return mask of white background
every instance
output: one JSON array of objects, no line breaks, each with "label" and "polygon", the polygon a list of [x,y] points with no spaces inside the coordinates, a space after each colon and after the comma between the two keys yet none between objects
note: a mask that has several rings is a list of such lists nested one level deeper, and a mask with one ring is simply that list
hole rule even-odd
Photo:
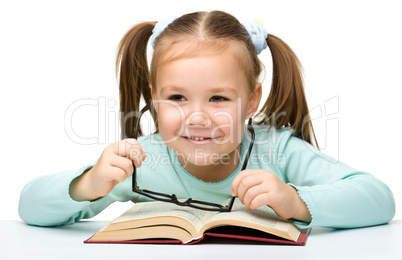
[{"label": "white background", "polygon": [[[108,144],[118,141],[118,88],[115,75],[115,58],[118,42],[127,30],[135,23],[201,10],[221,10],[231,13],[241,21],[247,21],[253,18],[262,18],[268,31],[286,41],[302,61],[305,72],[306,93],[318,139],[323,151],[357,169],[371,173],[386,183],[394,193],[397,205],[397,218],[401,218],[400,207],[402,203],[400,159],[402,143],[400,133],[402,126],[400,115],[402,111],[401,99],[402,39],[400,31],[402,22],[401,7],[398,1],[245,1],[172,1],[0,1],[0,55],[1,171],[0,192],[2,202],[0,219],[18,219],[18,205],[19,195],[24,185],[34,177],[82,167],[94,161]],[[78,136],[89,138],[99,136],[98,142],[92,145],[79,143],[65,131],[65,115],[78,100],[95,104],[78,107],[68,122]],[[264,85],[264,96],[269,92],[271,76],[270,54],[267,49],[260,56],[267,69]],[[99,215],[96,219],[111,219],[120,214],[127,203],[116,203]]]}]

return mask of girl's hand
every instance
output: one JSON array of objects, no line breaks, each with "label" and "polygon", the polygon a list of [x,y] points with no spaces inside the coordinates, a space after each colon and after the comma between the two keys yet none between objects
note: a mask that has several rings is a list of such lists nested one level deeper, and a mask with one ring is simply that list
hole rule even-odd
[{"label": "girl's hand", "polygon": [[70,197],[77,201],[91,201],[108,194],[116,185],[132,175],[133,171],[132,161],[136,167],[140,167],[143,160],[145,160],[146,156],[137,140],[132,138],[133,139],[125,139],[119,142],[113,144],[105,148],[100,158],[93,168],[74,179],[70,185]]},{"label": "girl's hand", "polygon": [[232,196],[238,196],[240,200],[246,207],[249,210],[255,209],[261,206],[266,205],[272,208],[279,217],[286,219],[292,218],[307,222],[311,222],[311,216],[305,203],[302,201],[297,192],[293,187],[283,182],[274,174],[266,170],[260,169],[248,169],[240,172],[235,178],[232,183]]}]

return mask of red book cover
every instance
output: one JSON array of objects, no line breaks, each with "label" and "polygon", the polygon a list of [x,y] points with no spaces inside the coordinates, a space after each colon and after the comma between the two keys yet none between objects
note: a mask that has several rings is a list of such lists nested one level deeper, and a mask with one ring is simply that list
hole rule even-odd
[{"label": "red book cover", "polygon": [[85,240],[84,243],[100,243],[139,244],[182,244],[187,245],[200,243],[201,241],[208,242],[216,243],[242,241],[249,243],[255,243],[262,244],[260,243],[274,244],[293,245],[297,245],[304,246],[306,242],[311,229],[302,229],[297,241],[293,241],[285,239],[260,231],[242,227],[230,226],[224,226],[207,230],[201,238],[197,239],[185,244],[178,240],[170,239],[147,239],[137,240],[115,241],[93,241]]}]

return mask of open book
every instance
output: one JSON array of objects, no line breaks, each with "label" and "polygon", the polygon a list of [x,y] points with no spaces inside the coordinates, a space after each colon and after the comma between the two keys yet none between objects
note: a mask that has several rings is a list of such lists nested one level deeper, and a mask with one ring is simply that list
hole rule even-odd
[{"label": "open book", "polygon": [[206,236],[230,238],[284,244],[305,245],[310,229],[301,230],[294,224],[277,216],[273,210],[266,206],[250,211],[245,208],[238,199],[236,199],[231,212],[213,212],[200,210],[188,207],[183,207],[173,204],[159,201],[138,203],[124,213],[90,238],[83,243],[174,243],[191,244],[199,242]]}]

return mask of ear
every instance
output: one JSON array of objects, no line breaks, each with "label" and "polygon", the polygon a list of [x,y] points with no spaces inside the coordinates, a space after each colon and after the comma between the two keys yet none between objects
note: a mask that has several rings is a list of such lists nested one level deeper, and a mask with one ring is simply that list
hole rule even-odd
[{"label": "ear", "polygon": [[248,104],[247,114],[247,118],[251,118],[255,113],[257,110],[258,109],[262,94],[262,84],[257,82],[254,87],[254,91],[251,93]]},{"label": "ear", "polygon": [[156,101],[156,96],[153,86],[152,88],[152,84],[149,84],[149,86],[151,90],[151,95],[153,104],[152,104],[156,112],[158,113],[158,109],[157,105],[158,105]]}]

